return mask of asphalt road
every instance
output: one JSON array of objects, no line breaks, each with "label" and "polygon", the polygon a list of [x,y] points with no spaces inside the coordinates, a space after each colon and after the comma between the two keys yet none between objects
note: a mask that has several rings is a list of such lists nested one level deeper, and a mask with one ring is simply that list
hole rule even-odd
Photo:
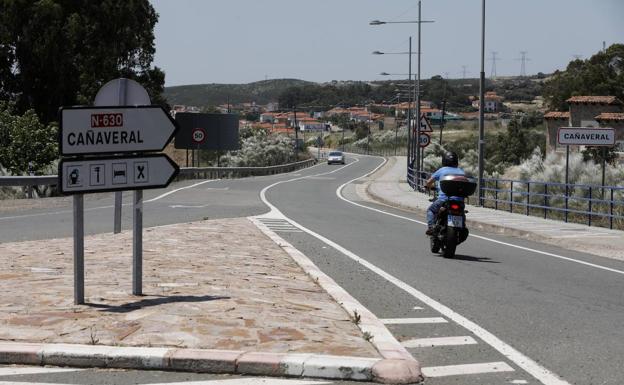
[{"label": "asphalt road", "polygon": [[[338,197],[336,191],[343,184],[372,170],[382,161],[378,158],[359,157],[359,161],[333,173],[276,185],[266,192],[267,199],[288,218],[308,229],[327,238],[423,294],[436,303],[435,308],[333,248],[307,233],[278,233],[307,255],[325,272],[380,318],[444,317],[447,323],[425,324],[389,325],[389,329],[401,340],[446,337],[471,337],[476,344],[409,348],[425,367],[496,362],[506,362],[515,371],[463,376],[460,384],[541,383],[553,383],[559,374],[568,384],[623,384],[624,376],[621,365],[624,354],[624,275],[546,256],[473,237],[458,247],[458,258],[450,260],[430,254],[424,225],[356,206]],[[506,237],[478,234],[490,238],[605,266],[624,272],[624,263]],[[351,184],[344,189],[345,199],[403,217],[424,221],[421,216],[362,201]],[[539,380],[520,366],[523,356],[509,354],[509,346],[539,365],[531,369],[539,374],[544,368],[554,372],[552,378],[541,376]],[[490,343],[490,334],[473,334],[461,317],[466,318],[504,343]],[[459,316],[454,320],[441,313],[438,305],[443,305]],[[431,378],[428,383],[448,383],[448,378]]]},{"label": "asphalt road", "polygon": [[[349,157],[347,167],[322,165],[290,174],[237,180],[181,182],[166,189],[147,192],[144,218],[146,226],[210,218],[258,215],[269,211],[258,195],[266,187],[266,200],[282,212],[286,219],[308,231],[275,231],[307,255],[326,273],[381,319],[427,318],[436,320],[425,323],[392,324],[387,327],[398,339],[415,347],[408,348],[427,370],[443,376],[429,378],[426,384],[598,384],[619,385],[624,383],[624,372],[621,367],[624,350],[624,275],[550,257],[472,236],[458,248],[456,259],[445,259],[430,253],[423,225],[413,222],[425,220],[419,215],[364,201],[355,192],[356,182],[347,185],[337,194],[340,186],[371,171],[383,161],[379,157]],[[71,236],[71,200],[66,200],[66,207],[56,207],[0,213],[0,241]],[[484,237],[593,263],[624,272],[624,263],[522,240],[473,232]],[[102,195],[87,198],[87,233],[110,231],[112,224],[111,196]],[[130,226],[130,207],[124,207],[124,226]],[[447,376],[454,365],[460,374]],[[167,192],[194,185],[164,196]]]}]

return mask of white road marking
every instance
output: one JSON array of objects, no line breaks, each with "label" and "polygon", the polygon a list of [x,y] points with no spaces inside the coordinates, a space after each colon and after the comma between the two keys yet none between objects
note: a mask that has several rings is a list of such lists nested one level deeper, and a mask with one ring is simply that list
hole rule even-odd
[{"label": "white road marking", "polygon": [[205,205],[171,205],[168,207],[173,208],[204,208],[210,206],[207,204]]},{"label": "white road marking", "polygon": [[[615,273],[624,275],[624,271],[619,270],[567,257],[556,254],[538,250],[505,242],[482,236],[470,234],[472,237],[522,250],[552,257],[580,264]],[[363,205],[347,199],[342,195],[342,191],[345,186],[357,180],[365,177],[377,171],[385,162],[371,172],[363,176],[351,180],[338,187],[335,194],[342,200],[356,206],[380,213],[412,222],[427,226],[426,222],[419,221],[414,219]],[[379,203],[377,204],[392,207],[386,204]]]},{"label": "white road marking", "polygon": [[[269,378],[234,378],[236,379],[218,380],[213,380],[178,382],[171,382],[155,384],[149,384],[152,385],[314,385],[331,384],[331,382],[314,381],[306,380],[293,380]],[[48,382],[44,383],[36,382],[26,382],[0,381],[0,385],[69,385],[71,384],[52,383]]]},{"label": "white road marking", "polygon": [[515,370],[504,362],[493,362],[491,363],[483,363],[471,364],[430,367],[424,367],[421,369],[425,377],[439,377],[460,375],[505,372],[510,372]]},{"label": "white road marking", "polygon": [[31,367],[9,366],[4,367],[0,367],[0,376],[11,376],[15,375],[36,374],[54,373],[69,372],[80,371],[83,369],[66,368],[44,367]]},{"label": "white road marking", "polygon": [[415,306],[411,309],[414,310],[424,310],[424,308],[419,306]]},{"label": "white road marking", "polygon": [[182,382],[172,382],[156,384],[149,384],[152,385],[310,385],[331,384],[331,382],[304,380],[295,380],[271,378],[234,378],[236,379],[218,380],[213,380]]},{"label": "white road marking", "polygon": [[[269,215],[273,218],[282,218],[289,221],[294,225],[340,252],[410,294],[421,302],[429,306],[470,331],[541,382],[545,385],[570,385],[569,383],[561,379],[555,374],[515,349],[478,325],[409,285],[338,244],[323,236],[303,226],[290,218],[286,217],[281,211],[267,200],[266,193],[269,189],[279,184],[295,181],[303,178],[296,178],[277,182],[266,187],[260,192],[261,199],[271,211],[263,216]],[[354,181],[368,176],[375,172],[386,163],[385,158],[383,163],[369,173],[345,183],[336,190],[337,197],[349,203],[378,212],[415,222],[424,223],[394,214],[375,209],[349,201],[341,195],[341,190],[348,184]],[[360,159],[356,158],[356,162],[343,166],[333,172],[356,163]]]},{"label": "white road marking", "polygon": [[219,179],[214,179],[210,180],[207,180],[183,187],[169,191],[149,200],[145,200],[144,203],[147,203],[155,201],[163,198],[167,196],[182,190],[189,189],[203,184],[212,182],[221,180]]},{"label": "white road marking", "polygon": [[511,381],[510,382],[510,383],[515,384],[528,384],[528,381],[524,380],[513,380]]},{"label": "white road marking", "polygon": [[437,347],[438,346],[449,346],[470,345],[477,344],[476,340],[469,336],[459,336],[455,337],[447,337],[425,338],[414,339],[402,341],[402,345],[407,348]]},{"label": "white road marking", "polygon": [[381,322],[385,324],[420,324],[443,323],[447,323],[448,321],[441,317],[431,317],[427,318],[410,318],[380,319]]}]

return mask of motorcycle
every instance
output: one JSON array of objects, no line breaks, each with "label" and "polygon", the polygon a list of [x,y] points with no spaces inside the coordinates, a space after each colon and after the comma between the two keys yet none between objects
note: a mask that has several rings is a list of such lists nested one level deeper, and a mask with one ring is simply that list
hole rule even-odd
[{"label": "motorcycle", "polygon": [[433,232],[430,236],[430,248],[432,253],[437,253],[441,251],[444,258],[453,258],[455,255],[456,247],[467,239],[469,232],[465,223],[467,210],[465,210],[465,205],[462,198],[466,198],[475,192],[477,185],[473,178],[468,177],[461,175],[448,175],[441,178],[439,182],[440,188],[449,198],[439,210],[436,217]]}]

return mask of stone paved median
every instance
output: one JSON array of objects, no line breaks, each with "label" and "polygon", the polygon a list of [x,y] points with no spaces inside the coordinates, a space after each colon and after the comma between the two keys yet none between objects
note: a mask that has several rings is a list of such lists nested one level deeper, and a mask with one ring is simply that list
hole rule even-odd
[{"label": "stone paved median", "polygon": [[131,233],[94,235],[85,238],[85,305],[73,306],[73,252],[71,238],[8,243],[0,244],[0,289],[3,294],[0,303],[0,341],[207,349],[219,349],[281,353],[305,353],[380,358],[379,354],[345,312],[327,293],[307,276],[288,254],[262,233],[246,218],[197,222],[149,228],[144,231],[144,297],[131,296]]}]

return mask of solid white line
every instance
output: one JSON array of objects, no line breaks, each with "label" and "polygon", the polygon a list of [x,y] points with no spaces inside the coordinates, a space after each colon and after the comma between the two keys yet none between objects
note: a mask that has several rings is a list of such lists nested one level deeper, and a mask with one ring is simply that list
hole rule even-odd
[{"label": "solid white line", "polygon": [[424,310],[424,308],[417,306],[415,306],[411,309],[414,310]]},{"label": "solid white line", "polygon": [[[431,307],[450,319],[467,329],[525,370],[545,385],[570,385],[555,374],[518,351],[478,325],[405,283],[338,244],[288,218],[266,199],[266,192],[276,185],[301,179],[297,178],[278,182],[264,188],[260,194],[261,200],[271,209],[268,214],[289,220],[292,224],[342,253],[395,285],[410,294],[421,302]],[[352,180],[340,186],[336,191],[339,198],[353,204],[382,213],[420,223],[425,224],[405,217],[360,205],[343,198],[340,192],[349,183],[372,174],[387,162],[384,158],[384,162],[372,171],[358,178]],[[337,171],[354,163],[351,163],[336,170]]]},{"label": "solid white line", "polygon": [[[548,256],[592,267],[599,269],[624,275],[624,271],[619,270],[567,257],[556,254],[538,250],[513,244],[477,235],[470,235],[472,237],[518,249]],[[399,215],[363,205],[349,200],[342,196],[342,189],[347,185],[368,175],[361,176],[343,184],[336,190],[336,194],[340,199],[353,205],[373,211],[419,224],[426,225],[426,222],[419,221],[414,219]],[[379,203],[381,205],[392,207],[385,204]],[[373,172],[377,170],[376,168]]]},{"label": "solid white line", "polygon": [[381,322],[385,324],[420,324],[443,323],[447,323],[448,321],[441,317],[430,317],[428,318],[404,318],[384,319],[380,319]]},{"label": "solid white line", "polygon": [[430,367],[424,367],[421,369],[425,377],[439,377],[459,375],[476,374],[502,372],[510,372],[515,370],[504,362],[494,362],[490,363],[485,363],[471,364]]},{"label": "solid white line", "polygon": [[155,201],[182,190],[188,189],[207,183],[221,180],[219,179],[214,179],[212,180],[207,180],[200,182],[187,186],[172,190],[168,192],[162,194],[154,198],[147,200],[144,201],[144,203],[147,203]]},{"label": "solid white line", "polygon": [[[201,381],[179,382],[172,382],[157,384],[149,384],[152,385],[310,385],[331,384],[331,382],[327,382],[306,380],[295,380],[271,378],[250,378],[241,378],[222,380],[207,380]],[[54,385],[53,383],[48,385]]]},{"label": "solid white line", "polygon": [[56,373],[66,372],[81,371],[82,369],[59,368],[49,367],[0,367],[0,376],[9,376],[16,375],[33,374]]},{"label": "solid white line", "polygon": [[469,336],[455,336],[453,337],[445,337],[427,338],[423,338],[407,340],[401,342],[404,347],[409,348],[434,347],[441,346],[451,346],[468,345],[477,344],[476,340]]}]

